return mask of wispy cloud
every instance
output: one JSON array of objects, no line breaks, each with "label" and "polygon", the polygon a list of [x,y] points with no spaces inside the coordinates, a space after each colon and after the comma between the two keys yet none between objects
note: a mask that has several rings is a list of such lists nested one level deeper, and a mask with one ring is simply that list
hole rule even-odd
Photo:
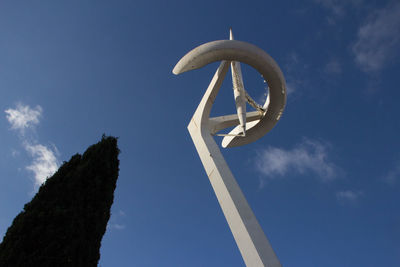
[{"label": "wispy cloud", "polygon": [[296,85],[292,82],[288,82],[286,83],[287,95],[289,95],[295,92],[296,90]]},{"label": "wispy cloud", "polygon": [[335,59],[331,59],[325,66],[324,71],[329,74],[339,74],[343,71],[342,70],[340,63]]},{"label": "wispy cloud", "polygon": [[[337,17],[341,17],[345,15],[347,6],[360,6],[361,3],[362,5],[363,0],[314,0],[315,3],[319,4],[323,7],[331,12],[333,16]],[[330,20],[334,19],[331,17],[329,17]]]},{"label": "wispy cloud", "polygon": [[383,180],[387,183],[392,185],[396,183],[400,178],[400,160],[395,166],[395,167],[388,172],[384,177],[383,175]]},{"label": "wispy cloud", "polygon": [[123,230],[127,227],[125,225],[116,223],[110,223],[107,225],[109,227],[107,228],[119,230]]},{"label": "wispy cloud", "polygon": [[376,11],[368,17],[367,21],[359,28],[357,39],[352,48],[352,50],[355,56],[355,60],[362,70],[366,72],[373,72],[381,70],[384,66],[388,59],[394,56],[399,48],[400,40],[400,2],[390,4],[384,8]]},{"label": "wispy cloud", "polygon": [[350,203],[354,203],[356,201],[362,196],[363,196],[363,192],[361,191],[343,190],[345,191],[340,191],[336,192],[336,199],[342,204]]},{"label": "wispy cloud", "polygon": [[26,169],[34,173],[35,182],[35,186],[41,185],[45,180],[56,172],[58,168],[57,159],[55,155],[54,151],[43,145],[39,144],[34,145],[26,144],[25,148],[33,158],[31,165],[27,166]]},{"label": "wispy cloud", "polygon": [[18,103],[15,109],[10,108],[6,110],[5,111],[7,120],[8,120],[11,125],[12,129],[20,131],[22,135],[26,129],[31,127],[39,123],[39,118],[41,117],[42,113],[42,109],[39,105],[34,108],[31,108],[27,105],[25,106],[20,103]]},{"label": "wispy cloud", "polygon": [[126,216],[126,213],[124,211],[120,210],[118,211],[118,215],[124,217],[122,216]]},{"label": "wispy cloud", "polygon": [[[35,188],[42,184],[42,183],[58,169],[58,163],[56,155],[58,153],[57,149],[53,144],[53,149],[41,144],[39,144],[35,138],[29,138],[26,134],[28,129],[31,130],[38,124],[39,124],[43,109],[38,105],[34,108],[32,108],[28,105],[23,105],[22,103],[18,103],[15,108],[10,108],[5,110],[6,118],[10,124],[12,130],[16,130],[20,133],[19,137],[24,148],[32,158],[32,162],[25,168],[34,174]],[[17,153],[12,152],[13,156]]]},{"label": "wispy cloud", "polygon": [[15,149],[11,149],[11,153],[12,157],[16,158],[17,157],[21,154],[20,153],[19,151]]},{"label": "wispy cloud", "polygon": [[342,16],[344,13],[344,2],[346,1],[334,0],[315,0],[313,1],[321,5],[325,8],[330,10],[334,15],[337,15]]},{"label": "wispy cloud", "polygon": [[329,159],[326,145],[322,144],[321,142],[305,139],[303,142],[297,145],[292,149],[286,150],[281,148],[271,147],[271,146],[261,152],[256,159],[256,166],[258,171],[268,178],[271,179],[282,177],[291,172],[302,174],[311,173],[319,180],[324,182],[332,180],[338,175],[338,167],[333,163]]},{"label": "wispy cloud", "polygon": [[125,226],[127,225],[117,222],[123,219],[126,215],[126,214],[124,211],[120,210],[118,212],[114,214],[114,212],[112,215],[109,222],[108,221],[107,227],[108,229],[123,230],[127,227]]},{"label": "wispy cloud", "polygon": [[285,74],[286,81],[287,93],[289,95],[294,93],[300,89],[305,86],[306,82],[305,77],[307,76],[303,74],[307,73],[308,65],[304,63],[305,61],[299,58],[298,54],[295,52],[291,52],[286,56],[285,63],[283,66]]}]

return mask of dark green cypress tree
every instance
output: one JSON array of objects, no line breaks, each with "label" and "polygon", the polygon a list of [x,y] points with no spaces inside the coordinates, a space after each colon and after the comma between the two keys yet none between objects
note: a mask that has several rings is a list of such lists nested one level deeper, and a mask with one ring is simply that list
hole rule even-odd
[{"label": "dark green cypress tree", "polygon": [[69,161],[64,163],[55,174],[44,183],[31,201],[24,206],[24,210],[15,218],[4,237],[3,241],[0,245],[0,266],[96,266],[100,257],[100,250],[101,240],[105,232],[110,215],[110,210],[113,200],[119,169],[117,139],[113,137],[107,137],[103,135],[102,140],[98,143],[89,147],[83,155],[76,154]]}]

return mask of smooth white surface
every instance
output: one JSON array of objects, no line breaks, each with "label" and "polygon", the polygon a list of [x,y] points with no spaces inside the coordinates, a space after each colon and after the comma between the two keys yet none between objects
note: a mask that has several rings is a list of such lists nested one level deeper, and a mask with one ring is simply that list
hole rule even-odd
[{"label": "smooth white surface", "polygon": [[[223,60],[220,65],[210,83],[208,88],[188,125],[188,129],[229,226],[246,265],[255,266],[282,267],[276,255],[230,170],[212,136],[217,132],[227,127],[238,125],[232,132],[237,133],[242,132],[240,114],[230,115],[213,118],[209,118],[214,101],[231,62]],[[274,76],[269,79],[274,85],[273,94],[269,96],[264,107],[269,104],[270,98],[273,105],[269,105],[266,112],[255,111],[247,113],[244,118],[249,129],[253,129],[252,135],[244,137],[226,136],[223,142],[227,140],[226,146],[241,145],[256,140],[270,130],[279,118],[285,104],[285,82],[279,68],[273,60],[266,53],[252,45],[242,42],[233,41],[225,42],[217,41],[218,43],[213,42],[197,47],[182,58],[172,71],[176,74],[200,67],[217,60],[222,56],[226,57],[230,60],[246,60],[249,65],[256,66],[263,70],[262,75],[269,74]],[[265,61],[266,67],[257,59],[261,54]],[[251,56],[246,56],[246,48]],[[231,51],[227,53],[224,49]],[[240,56],[235,54],[235,50]]]},{"label": "smooth white surface", "polygon": [[[226,136],[223,141],[223,147],[232,147],[244,145],[256,141],[272,129],[280,118],[284,109],[286,102],[286,84],[282,73],[279,67],[276,63],[269,55],[259,48],[249,43],[235,40],[219,40],[200,45],[189,52],[178,62],[173,70],[173,74],[179,74],[191,70],[200,68],[210,63],[223,60],[243,62],[258,70],[268,84],[269,88],[269,104],[259,122],[255,123],[246,123],[246,137],[236,136]],[[240,125],[238,129],[233,129],[231,133],[240,133]]]},{"label": "smooth white surface", "polygon": [[257,266],[280,267],[281,265],[271,246],[237,183],[225,161],[218,147],[210,133],[210,121],[209,116],[212,106],[229,66],[229,62],[223,61],[214,76],[193,117],[188,126],[188,129],[218,200],[230,228],[243,258],[246,266]]},{"label": "smooth white surface", "polygon": [[[242,75],[240,63],[235,61],[231,61],[230,66],[231,64],[231,70],[233,86],[234,96],[237,113],[240,124],[241,131],[241,135],[245,136],[246,134],[246,101],[244,85]],[[230,29],[230,40],[234,40],[233,36],[232,29]]]}]

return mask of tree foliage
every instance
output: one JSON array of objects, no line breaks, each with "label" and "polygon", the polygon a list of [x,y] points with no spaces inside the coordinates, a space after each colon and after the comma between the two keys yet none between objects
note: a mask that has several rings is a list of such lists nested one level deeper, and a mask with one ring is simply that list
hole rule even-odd
[{"label": "tree foliage", "polygon": [[4,237],[3,241],[0,245],[0,266],[96,266],[100,257],[100,250],[101,240],[105,232],[110,215],[110,210],[113,200],[119,169],[117,138],[103,136],[100,142],[89,147],[83,155],[75,154],[69,161],[64,163],[55,174],[44,183],[31,201],[25,205],[23,211],[17,215]]}]

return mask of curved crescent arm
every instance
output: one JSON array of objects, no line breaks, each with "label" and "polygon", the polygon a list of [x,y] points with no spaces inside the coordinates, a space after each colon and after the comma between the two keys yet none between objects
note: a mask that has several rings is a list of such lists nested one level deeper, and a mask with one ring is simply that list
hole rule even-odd
[{"label": "curved crescent arm", "polygon": [[[223,141],[223,147],[232,147],[244,145],[256,141],[272,129],[280,118],[284,109],[286,102],[286,83],[282,72],[276,62],[265,52],[256,46],[249,43],[235,40],[221,40],[211,42],[198,46],[185,55],[176,65],[172,72],[177,75],[184,72],[200,68],[213,62],[225,60],[230,61],[237,61],[245,63],[256,69],[263,77],[268,84],[269,88],[269,104],[265,113],[258,122],[249,122],[246,126],[247,129],[245,137],[237,136],[226,136]],[[236,132],[239,130],[235,128],[231,132]]]}]

